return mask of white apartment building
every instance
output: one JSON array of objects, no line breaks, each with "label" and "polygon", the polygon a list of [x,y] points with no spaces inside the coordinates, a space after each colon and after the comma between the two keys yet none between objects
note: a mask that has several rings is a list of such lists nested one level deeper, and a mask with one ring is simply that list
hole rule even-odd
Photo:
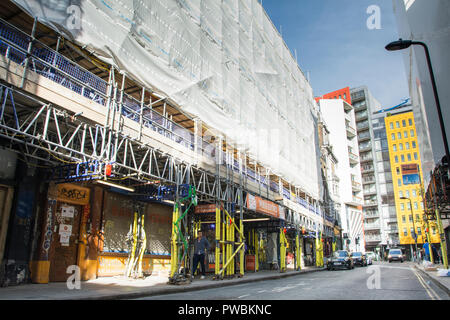
[{"label": "white apartment building", "polygon": [[339,179],[340,211],[340,219],[342,223],[344,243],[344,249],[355,251],[364,251],[364,230],[362,212],[362,199],[361,176],[355,118],[354,110],[352,106],[343,99],[321,99],[319,102],[319,108],[329,131],[329,142],[333,147],[333,152],[336,157],[339,164],[336,170],[336,174]]}]

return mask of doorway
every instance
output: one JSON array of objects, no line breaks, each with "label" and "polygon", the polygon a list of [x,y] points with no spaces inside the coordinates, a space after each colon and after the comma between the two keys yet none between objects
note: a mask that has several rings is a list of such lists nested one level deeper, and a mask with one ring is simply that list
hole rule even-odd
[{"label": "doorway", "polygon": [[70,274],[66,273],[68,267],[77,264],[78,244],[80,224],[82,213],[82,206],[67,203],[57,200],[55,217],[53,227],[53,235],[49,254],[50,260],[49,282],[62,282],[66,281]]}]

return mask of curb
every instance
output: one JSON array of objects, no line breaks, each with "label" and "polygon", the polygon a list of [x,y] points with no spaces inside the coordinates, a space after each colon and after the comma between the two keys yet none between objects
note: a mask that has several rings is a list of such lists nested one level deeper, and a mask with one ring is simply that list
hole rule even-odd
[{"label": "curb", "polygon": [[418,270],[421,274],[426,276],[429,279],[441,289],[445,292],[450,296],[450,289],[448,288],[444,285],[438,280],[433,277],[426,272],[419,268],[415,265],[414,264],[414,268]]},{"label": "curb", "polygon": [[[275,275],[253,279],[249,278],[237,279],[232,279],[231,281],[223,280],[218,281],[214,283],[207,284],[195,286],[189,286],[189,285],[181,287],[176,286],[159,290],[150,290],[146,292],[138,292],[109,295],[93,296],[89,297],[81,298],[81,300],[109,300],[132,299],[159,295],[163,295],[184,292],[188,292],[207,289],[229,286],[237,285],[245,283],[256,282],[260,281],[271,280],[289,277],[298,275],[326,270],[326,267],[321,269],[316,269],[297,272],[289,273],[282,273]],[[70,299],[63,299],[66,300],[80,300],[80,298],[72,298]]]}]

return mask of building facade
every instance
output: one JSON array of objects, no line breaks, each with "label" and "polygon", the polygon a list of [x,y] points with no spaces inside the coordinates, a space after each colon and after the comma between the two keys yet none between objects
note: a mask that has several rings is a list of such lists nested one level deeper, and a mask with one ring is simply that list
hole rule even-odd
[{"label": "building facade", "polygon": [[337,175],[339,179],[340,208],[341,210],[340,215],[343,228],[343,232],[344,248],[353,251],[360,251],[364,250],[364,226],[362,212],[362,184],[357,135],[354,108],[342,97],[350,97],[349,87],[341,92],[341,99],[338,95],[330,99],[316,98],[319,104],[319,108],[321,113],[330,133],[329,141],[332,146],[338,162]]},{"label": "building facade", "polygon": [[385,123],[389,152],[395,201],[399,236],[399,243],[411,258],[415,248],[416,243],[422,245],[427,238],[425,233],[428,229],[431,243],[439,243],[439,235],[434,221],[426,223],[423,216],[424,212],[423,193],[423,189],[422,185],[423,177],[420,158],[419,146],[413,112],[409,111],[400,111],[393,114],[387,114],[385,118]]},{"label": "building facade", "polygon": [[355,114],[357,126],[363,188],[364,200],[363,207],[363,211],[365,222],[365,230],[366,246],[367,250],[376,251],[380,256],[384,256],[384,251],[390,246],[398,244],[397,223],[390,165],[388,148],[384,123],[384,114],[380,113],[381,109],[381,105],[373,96],[366,86],[356,87],[351,89],[351,93],[352,103],[355,109]]},{"label": "building facade", "polygon": [[[174,0],[171,7],[140,7],[135,14],[157,15],[158,19],[144,19],[135,15],[136,21],[155,31],[153,42],[145,34],[113,28],[122,26],[124,15],[114,15],[102,21],[95,19],[111,13],[107,5],[86,8],[83,19],[87,32],[59,29],[61,16],[66,20],[66,12],[42,2],[7,1],[0,4],[0,95],[2,103],[0,122],[2,176],[0,180],[1,221],[0,236],[0,281],[3,286],[30,282],[41,283],[67,280],[67,266],[79,265],[82,280],[124,274],[133,252],[140,260],[141,276],[161,272],[172,275],[187,271],[188,258],[181,265],[176,259],[186,244],[181,242],[202,228],[212,244],[228,241],[241,244],[214,247],[214,253],[208,256],[209,273],[231,277],[244,269],[220,269],[219,258],[233,255],[242,267],[241,258],[253,260],[253,266],[284,271],[288,264],[280,252],[286,252],[286,258],[296,254],[295,267],[314,262],[318,235],[331,235],[331,225],[324,226],[324,215],[319,198],[320,150],[318,146],[316,109],[311,87],[260,4],[253,0],[250,7],[240,7],[240,18],[260,29],[256,31],[278,42],[277,49],[270,60],[289,84],[281,98],[262,89],[261,81],[281,86],[282,81],[252,75],[253,54],[243,59],[225,59],[227,67],[222,68],[217,53],[230,54],[235,41],[216,43],[211,36],[197,39],[204,49],[199,57],[186,59],[179,49],[187,49],[182,38],[187,23],[200,35],[214,30],[199,30],[189,14]],[[250,137],[235,129],[247,124],[258,124],[264,133],[271,132],[273,123],[272,112],[277,113],[278,127],[291,132],[285,135],[257,136],[261,149],[250,152],[242,146],[250,141],[235,141]],[[99,38],[89,43],[97,45],[110,41],[115,50],[109,59],[93,50],[87,51],[89,40],[83,36]],[[202,7],[210,22],[222,15],[228,20],[229,8],[214,7],[214,13]],[[244,24],[228,24],[242,37],[242,43],[249,43]],[[239,226],[240,238],[235,240],[228,217]],[[214,109],[218,114],[197,110],[200,101]],[[243,233],[249,240],[247,255],[243,256]],[[172,23],[169,17],[185,18],[185,24]],[[284,152],[264,152],[270,145],[278,147]],[[256,55],[260,68],[270,65]],[[123,51],[124,42],[136,48]],[[118,0],[110,4],[116,8],[122,6]],[[93,29],[111,32],[110,37]],[[176,37],[167,37],[166,32],[176,33]],[[84,0],[80,5],[91,6],[90,2]],[[197,83],[193,76],[206,80]],[[180,212],[180,208],[189,208],[189,212]],[[157,38],[174,40],[158,42]],[[281,109],[275,111],[273,101]],[[239,105],[241,110],[231,109]]]}]

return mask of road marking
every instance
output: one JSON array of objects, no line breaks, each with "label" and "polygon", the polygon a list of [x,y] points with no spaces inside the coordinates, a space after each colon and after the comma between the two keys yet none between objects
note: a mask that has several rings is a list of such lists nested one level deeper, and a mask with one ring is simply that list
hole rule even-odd
[{"label": "road marking", "polygon": [[268,292],[266,291],[268,290],[262,290],[258,291],[258,293]]},{"label": "road marking", "polygon": [[244,295],[240,296],[237,298],[239,299],[249,296],[249,294]]},{"label": "road marking", "polygon": [[418,279],[421,284],[425,289],[427,293],[430,297],[433,300],[437,300],[435,299],[441,300],[441,299],[437,294],[425,281],[419,273],[415,270],[411,268],[411,269]]},{"label": "road marking", "polygon": [[287,286],[285,287],[277,287],[272,290],[272,291],[280,293],[280,292],[291,289],[295,288],[295,286]]}]

